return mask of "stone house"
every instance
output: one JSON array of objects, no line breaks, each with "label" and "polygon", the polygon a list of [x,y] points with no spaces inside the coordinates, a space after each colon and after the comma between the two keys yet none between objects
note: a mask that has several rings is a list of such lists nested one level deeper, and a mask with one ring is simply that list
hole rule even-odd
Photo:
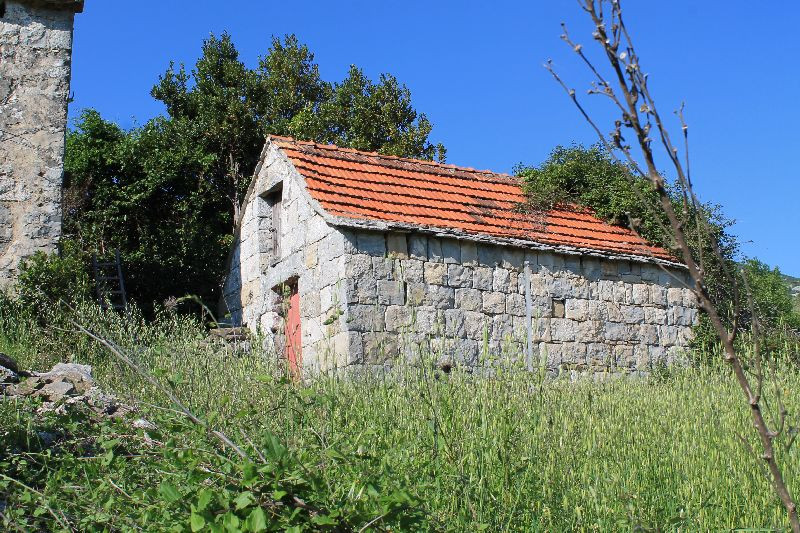
[{"label": "stone house", "polygon": [[73,25],[75,14],[83,10],[83,0],[0,0],[0,290],[15,280],[21,261],[39,251],[49,253],[55,251],[61,232],[61,204],[64,154],[70,84]]},{"label": "stone house", "polygon": [[687,279],[687,270],[666,251],[648,244],[628,229],[610,225],[579,208],[530,215],[516,208],[525,200],[516,177],[425,161],[407,159],[272,136],[268,138],[244,202],[231,252],[220,306],[232,323],[261,331],[295,368],[311,373],[358,365],[388,365],[399,358],[412,359],[431,352],[438,359],[476,369],[500,354],[523,360],[546,360],[549,369],[583,374],[602,371],[645,372],[654,364],[669,361],[689,343],[698,308],[690,290],[681,287]]}]

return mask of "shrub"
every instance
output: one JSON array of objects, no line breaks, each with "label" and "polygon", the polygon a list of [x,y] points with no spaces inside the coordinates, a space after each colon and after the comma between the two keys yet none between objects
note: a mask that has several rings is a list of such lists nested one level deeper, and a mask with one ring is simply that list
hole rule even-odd
[{"label": "shrub", "polygon": [[62,240],[59,253],[49,254],[38,252],[33,256],[22,263],[17,288],[18,297],[21,303],[31,307],[38,312],[43,312],[57,302],[64,302],[73,304],[89,298],[91,285],[87,267],[87,258],[76,241]]}]

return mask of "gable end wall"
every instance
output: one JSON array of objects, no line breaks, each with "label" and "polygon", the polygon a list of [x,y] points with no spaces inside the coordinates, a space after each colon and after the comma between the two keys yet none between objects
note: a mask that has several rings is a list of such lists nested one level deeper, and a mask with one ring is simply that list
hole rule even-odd
[{"label": "gable end wall", "polygon": [[[341,320],[329,320],[344,299],[344,235],[328,224],[315,208],[305,189],[303,179],[276,146],[269,144],[244,204],[238,233],[230,255],[228,272],[224,285],[220,314],[236,325],[244,325],[265,335],[266,341],[279,355],[284,345],[283,332],[286,311],[275,288],[288,280],[297,279],[300,298],[302,345],[302,364],[305,371],[315,372],[336,366],[348,366],[349,336]],[[278,188],[282,189],[282,213],[279,258],[272,249],[272,209],[262,197]]]}]

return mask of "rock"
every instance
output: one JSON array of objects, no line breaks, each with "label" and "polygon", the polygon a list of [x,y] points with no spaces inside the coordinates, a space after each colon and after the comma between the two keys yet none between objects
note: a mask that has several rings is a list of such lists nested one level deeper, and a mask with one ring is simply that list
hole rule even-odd
[{"label": "rock", "polygon": [[124,416],[134,411],[133,407],[118,402],[113,395],[107,394],[95,386],[91,373],[91,366],[71,363],[58,363],[47,373],[35,373],[28,378],[4,390],[5,395],[19,397],[29,396],[40,398],[44,401],[38,410],[39,413],[52,412],[63,414],[74,405],[80,404],[92,410],[95,414],[106,417],[116,418]]},{"label": "rock", "polygon": [[0,366],[0,390],[4,390],[6,386],[17,383],[19,380],[19,375],[14,371],[10,369]]},{"label": "rock", "polygon": [[35,396],[41,397],[50,402],[57,403],[61,401],[65,396],[72,395],[76,392],[75,387],[71,382],[64,380],[58,380],[53,382],[47,383],[33,394]]},{"label": "rock", "polygon": [[249,337],[249,330],[245,327],[228,327],[224,328],[215,328],[210,330],[209,334],[214,337],[221,339],[227,342],[239,342],[247,340]]},{"label": "rock", "polygon": [[132,423],[132,427],[136,429],[152,430],[156,430],[158,428],[154,424],[143,418],[139,418]]}]

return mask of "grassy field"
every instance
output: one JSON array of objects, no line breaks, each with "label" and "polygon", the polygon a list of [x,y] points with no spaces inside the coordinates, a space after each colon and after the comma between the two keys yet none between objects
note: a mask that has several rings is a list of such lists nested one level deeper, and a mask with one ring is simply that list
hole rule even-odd
[{"label": "grassy field", "polygon": [[[235,354],[204,344],[204,330],[190,319],[165,314],[150,325],[139,319],[108,321],[85,309],[79,319],[132,351],[140,364],[154,374],[197,414],[242,446],[258,468],[219,447],[213,436],[172,412],[167,398],[89,339],[62,331],[67,326],[49,323],[47,329],[0,311],[0,350],[16,357],[24,367],[41,369],[63,359],[92,364],[101,387],[142,404],[140,414],[158,425],[157,431],[134,430],[122,423],[88,423],[78,415],[36,417],[31,403],[0,401],[0,497],[6,522],[55,530],[68,525],[76,530],[259,529],[333,530],[550,531],[786,529],[785,515],[745,442],[758,446],[741,396],[726,368],[691,368],[657,372],[648,378],[569,382],[501,367],[495,377],[478,379],[460,372],[402,369],[390,377],[324,378],[302,387],[279,377],[273,356],[256,351]],[[798,372],[786,364],[778,376],[791,414],[800,412]],[[794,448],[779,456],[794,494],[800,493],[797,472],[800,461]],[[44,446],[41,430],[59,434],[56,445]],[[301,495],[305,508],[291,504],[292,494]]]}]

